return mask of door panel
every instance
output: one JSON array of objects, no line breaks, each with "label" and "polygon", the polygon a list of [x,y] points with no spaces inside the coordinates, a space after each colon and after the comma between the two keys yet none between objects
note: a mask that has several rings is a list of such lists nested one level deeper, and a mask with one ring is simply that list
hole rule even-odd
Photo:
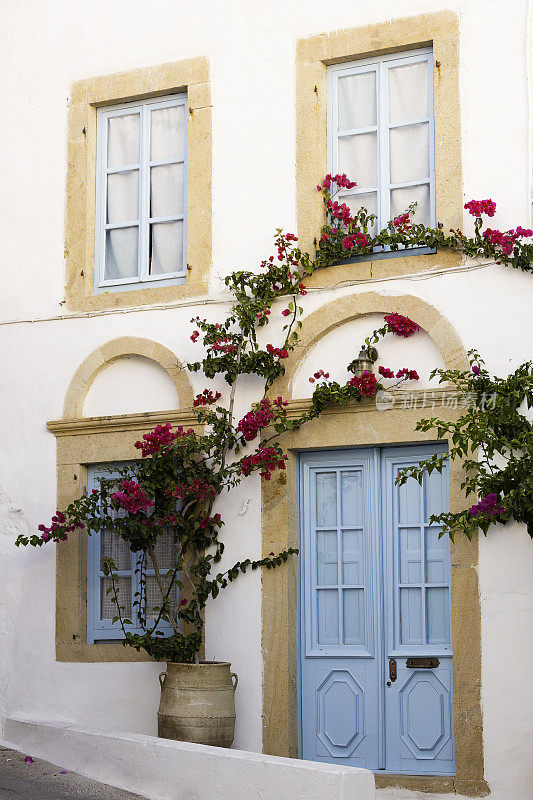
[{"label": "door panel", "polygon": [[[329,451],[301,456],[300,495],[300,660],[301,754],[303,758],[366,767],[374,770],[414,774],[454,774],[454,762],[449,540],[439,538],[440,528],[429,523],[429,516],[447,510],[449,493],[447,470],[425,477],[421,486],[413,478],[400,487],[393,484],[399,470],[444,449],[441,445]],[[395,659],[394,669],[389,673],[389,659]]]},{"label": "door panel", "polygon": [[302,730],[306,732],[302,739],[302,755],[305,759],[363,766],[378,759],[378,720],[365,710],[378,706],[378,664],[375,652],[375,605],[372,544],[370,540],[371,493],[375,482],[372,476],[375,466],[373,450],[347,453],[311,453],[302,463],[303,525],[306,533],[301,542],[302,579],[301,594],[302,621],[301,628],[302,671],[301,718]]},{"label": "door panel", "polygon": [[[447,465],[442,472],[424,476],[422,486],[411,477],[402,487],[394,484],[398,472],[406,466],[418,463],[432,453],[445,451],[444,446],[435,445],[431,447],[384,448],[381,453],[384,546],[383,555],[386,604],[392,611],[383,618],[388,659],[395,658],[397,666],[397,679],[385,687],[385,733],[386,771],[419,774],[454,774],[450,583],[450,548],[448,538],[439,539],[440,527],[429,524],[430,515],[448,511],[449,487]],[[409,659],[430,658],[438,659],[438,665],[431,668],[409,667]]]}]

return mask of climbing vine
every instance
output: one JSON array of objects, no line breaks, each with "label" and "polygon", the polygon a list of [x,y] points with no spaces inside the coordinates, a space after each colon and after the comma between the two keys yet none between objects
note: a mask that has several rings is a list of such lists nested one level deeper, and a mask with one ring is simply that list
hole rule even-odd
[{"label": "climbing vine", "polygon": [[[268,393],[285,371],[285,361],[298,343],[306,278],[316,270],[355,255],[366,255],[377,249],[422,246],[459,249],[467,255],[488,257],[530,272],[533,245],[523,243],[533,232],[521,228],[503,233],[482,228],[482,215],[492,216],[496,205],[491,201],[473,201],[466,206],[475,217],[475,237],[469,238],[456,230],[445,236],[440,225],[435,230],[414,222],[415,207],[390,222],[385,229],[374,235],[375,218],[362,208],[353,215],[347,205],[333,199],[333,189],[350,191],[356,185],[344,175],[327,176],[317,188],[323,195],[326,219],[313,257],[300,249],[295,235],[277,230],[274,253],[261,263],[257,272],[235,271],[224,280],[234,302],[224,320],[214,322],[195,316],[190,340],[203,349],[198,360],[187,364],[187,369],[210,380],[224,378],[228,391],[206,387],[194,398],[195,426],[188,429],[160,424],[135,444],[141,458],[129,467],[118,470],[119,478],[102,478],[91,494],[77,499],[31,536],[19,536],[15,544],[41,546],[50,541],[61,543],[77,530],[114,532],[138,555],[139,591],[132,600],[132,617],[127,616],[116,564],[109,555],[102,560],[102,573],[111,580],[108,592],[117,610],[113,621],[122,627],[125,644],[144,650],[158,660],[193,662],[202,642],[204,605],[243,573],[260,568],[275,569],[297,552],[293,547],[258,560],[246,558],[224,571],[216,571],[224,552],[221,514],[214,509],[219,497],[256,471],[265,481],[286,468],[281,436],[318,417],[329,406],[357,402],[420,377],[408,366],[396,371],[380,365],[379,380],[371,369],[361,367],[361,354],[371,364],[378,358],[376,344],[388,334],[407,339],[419,331],[417,322],[394,313],[362,344],[362,352],[347,365],[351,376],[345,384],[335,381],[321,368],[308,378],[314,389],[309,407],[299,417],[289,412],[288,400]],[[524,365],[506,380],[490,379],[478,354],[473,354],[472,373],[436,369],[435,374],[461,391],[473,393],[474,403],[456,423],[433,419],[419,422],[419,430],[436,429],[438,437],[451,436],[450,458],[465,458],[465,490],[482,497],[477,505],[459,515],[441,515],[440,522],[451,535],[459,527],[470,536],[477,525],[485,529],[493,519],[526,521],[532,533],[531,426],[518,410],[523,400],[532,405],[532,364]],[[236,395],[245,374],[262,379],[262,398],[239,419],[235,417]],[[177,551],[172,568],[162,570],[156,547],[162,535],[171,536]],[[438,456],[399,476],[401,481],[444,467]],[[154,571],[161,599],[150,609],[147,604],[146,569]],[[268,326],[274,315],[282,320],[281,342],[268,341]],[[479,402],[480,393],[496,393],[496,406],[490,413]],[[480,461],[473,456],[476,447],[484,453]]]}]

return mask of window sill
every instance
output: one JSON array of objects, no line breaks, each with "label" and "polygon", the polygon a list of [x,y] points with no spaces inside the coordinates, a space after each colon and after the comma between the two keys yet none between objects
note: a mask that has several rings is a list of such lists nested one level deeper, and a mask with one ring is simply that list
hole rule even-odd
[{"label": "window sill", "polygon": [[129,291],[137,291],[147,289],[163,288],[173,286],[180,286],[185,284],[187,279],[187,275],[179,275],[168,278],[162,278],[143,281],[137,280],[129,282],[103,284],[96,286],[94,291],[95,295],[111,294]]},{"label": "window sill", "polygon": [[318,270],[306,280],[306,287],[313,288],[333,287],[340,284],[346,284],[368,280],[388,279],[421,273],[439,268],[444,270],[458,267],[462,262],[462,254],[457,251],[445,250],[440,251],[427,247],[420,247],[408,251],[382,252],[355,256]]}]

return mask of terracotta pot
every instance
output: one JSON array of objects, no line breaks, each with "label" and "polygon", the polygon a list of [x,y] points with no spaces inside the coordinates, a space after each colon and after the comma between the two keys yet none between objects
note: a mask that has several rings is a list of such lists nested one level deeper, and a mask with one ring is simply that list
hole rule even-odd
[{"label": "terracotta pot", "polygon": [[170,662],[167,666],[167,670],[159,675],[161,687],[161,698],[158,714],[158,737],[230,748],[234,737],[235,713],[234,695],[238,680],[237,674],[230,672],[230,662],[201,662],[197,664],[190,664]]}]

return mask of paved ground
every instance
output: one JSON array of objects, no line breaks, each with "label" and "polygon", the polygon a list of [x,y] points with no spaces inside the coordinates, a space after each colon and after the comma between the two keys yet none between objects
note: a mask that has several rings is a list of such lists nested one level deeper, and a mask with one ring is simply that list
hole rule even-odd
[{"label": "paved ground", "polygon": [[0,800],[145,800],[137,795],[97,782],[38,759],[31,763],[25,763],[26,754],[0,747]]}]

